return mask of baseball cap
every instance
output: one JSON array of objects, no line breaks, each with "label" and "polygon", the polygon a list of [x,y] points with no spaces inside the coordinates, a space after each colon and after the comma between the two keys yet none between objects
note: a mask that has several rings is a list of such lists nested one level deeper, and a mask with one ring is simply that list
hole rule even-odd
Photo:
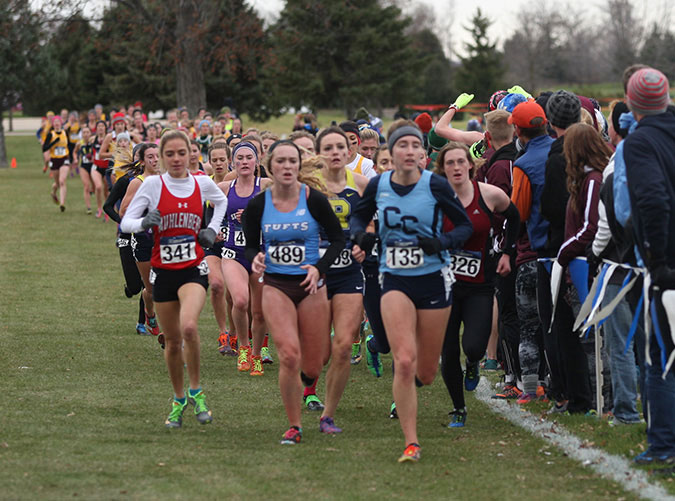
[{"label": "baseball cap", "polygon": [[540,127],[546,124],[546,115],[542,107],[534,101],[528,101],[519,104],[514,108],[512,114],[508,119],[508,123],[515,125],[521,128],[531,128]]}]

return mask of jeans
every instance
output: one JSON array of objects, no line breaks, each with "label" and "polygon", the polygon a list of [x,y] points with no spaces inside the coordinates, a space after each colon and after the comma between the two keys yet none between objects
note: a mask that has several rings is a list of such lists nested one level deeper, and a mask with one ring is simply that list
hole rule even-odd
[{"label": "jeans", "polygon": [[541,338],[541,326],[537,310],[536,290],[537,286],[537,261],[532,261],[521,264],[518,268],[516,278],[516,301],[518,318],[520,323],[520,342],[518,351],[523,383],[523,390],[527,393],[536,393],[539,379],[540,352]]},{"label": "jeans", "polygon": [[[629,423],[639,422],[640,418],[636,403],[637,399],[637,375],[635,353],[634,349],[635,339],[631,341],[628,350],[624,353],[627,337],[633,317],[633,314],[627,301],[625,299],[620,302],[604,324],[605,341],[609,351],[613,397],[613,415],[621,421]],[[608,284],[603,301],[603,307],[613,300],[621,288],[620,284]],[[644,337],[644,330],[640,321],[635,336]]]},{"label": "jeans", "polygon": [[[662,379],[661,350],[653,329],[651,330],[649,351],[652,364],[647,366],[646,389],[647,404],[649,408],[647,435],[650,451],[655,454],[675,456],[675,371],[672,367]],[[652,300],[655,301],[658,319],[663,337],[670,337],[670,331],[666,313],[660,300],[660,294],[656,293]]]}]

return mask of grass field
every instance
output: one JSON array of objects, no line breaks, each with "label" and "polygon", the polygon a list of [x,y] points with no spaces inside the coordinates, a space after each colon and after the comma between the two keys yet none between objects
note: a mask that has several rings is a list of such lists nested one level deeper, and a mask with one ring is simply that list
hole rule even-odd
[{"label": "grass field", "polygon": [[[434,384],[419,391],[419,427],[424,456],[419,464],[397,464],[396,460],[404,445],[398,422],[387,419],[391,395],[390,359],[385,357],[385,376],[376,380],[366,371],[365,362],[355,367],[335,419],[345,432],[336,438],[318,434],[318,414],[303,413],[304,442],[294,448],[277,443],[287,425],[277,386],[277,365],[267,366],[265,377],[255,378],[237,373],[233,358],[224,358],[216,352],[217,329],[209,304],[201,316],[203,386],[214,414],[214,424],[202,427],[188,415],[181,430],[167,431],[162,424],[168,412],[171,390],[161,351],[155,339],[135,335],[137,300],[125,298],[113,227],[85,214],[79,178],[69,179],[68,209],[62,215],[51,201],[47,176],[41,173],[39,148],[32,137],[11,137],[6,139],[10,157],[17,157],[18,168],[0,171],[1,244],[0,249],[0,374],[7,398],[0,412],[0,499],[185,499],[245,499],[250,497],[336,499],[636,499],[616,484],[601,477],[498,416],[470,395],[468,426],[460,430],[445,428],[450,402],[440,376]],[[323,377],[318,392],[323,396]]]}]

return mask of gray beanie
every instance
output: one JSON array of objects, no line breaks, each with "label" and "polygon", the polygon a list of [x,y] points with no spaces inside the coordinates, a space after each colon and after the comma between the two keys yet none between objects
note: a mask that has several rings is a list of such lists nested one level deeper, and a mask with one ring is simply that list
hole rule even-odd
[{"label": "gray beanie", "polygon": [[546,114],[551,125],[562,129],[566,129],[575,123],[580,122],[580,117],[581,103],[578,97],[574,94],[565,90],[559,90],[548,97],[546,105]]}]

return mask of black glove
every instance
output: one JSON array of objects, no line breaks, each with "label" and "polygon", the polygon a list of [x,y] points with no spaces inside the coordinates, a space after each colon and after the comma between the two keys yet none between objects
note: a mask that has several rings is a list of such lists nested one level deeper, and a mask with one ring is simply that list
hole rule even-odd
[{"label": "black glove", "polygon": [[368,255],[370,254],[377,241],[377,235],[373,233],[363,232],[359,232],[352,236],[352,242],[357,245]]},{"label": "black glove", "polygon": [[418,237],[418,244],[425,254],[430,255],[439,253],[442,249],[442,244],[438,238],[430,237]]},{"label": "black glove", "polygon": [[598,273],[598,269],[602,263],[602,259],[594,254],[592,250],[592,243],[586,247],[586,255],[588,266],[588,286],[589,292],[591,288],[595,278]]},{"label": "black glove", "polygon": [[212,228],[201,229],[198,235],[198,240],[199,244],[203,247],[210,248],[214,245],[217,234]]},{"label": "black glove", "polygon": [[154,209],[149,212],[143,219],[141,223],[143,230],[147,230],[152,227],[158,225],[161,221],[161,215],[159,209]]},{"label": "black glove", "polygon": [[675,290],[675,270],[671,269],[671,268],[664,264],[665,265],[660,265],[650,271],[650,275],[653,285],[658,287],[662,290]]}]

